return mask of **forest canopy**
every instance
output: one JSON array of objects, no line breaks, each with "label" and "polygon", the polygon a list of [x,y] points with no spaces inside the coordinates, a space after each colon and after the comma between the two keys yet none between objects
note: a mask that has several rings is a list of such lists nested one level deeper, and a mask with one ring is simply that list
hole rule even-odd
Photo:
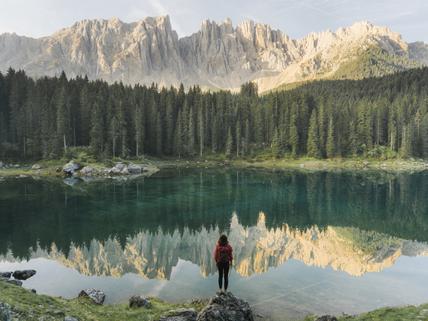
[{"label": "forest canopy", "polygon": [[227,91],[203,92],[197,85],[186,90],[181,86],[177,88],[160,88],[154,84],[150,86],[128,86],[120,83],[110,84],[100,80],[92,81],[82,77],[69,80],[63,72],[60,77],[33,79],[27,76],[24,71],[8,70],[6,74],[0,74],[0,158],[23,160],[63,157],[69,147],[83,146],[99,159],[118,157],[126,158],[147,155],[161,157],[184,157],[189,158],[211,154],[222,154],[228,157],[252,157],[260,153],[270,153],[275,157],[296,157],[307,156],[317,158],[350,157],[356,156],[373,157],[428,157],[428,68],[419,68],[383,77],[358,80],[317,81],[292,90],[273,92],[259,97],[257,87],[254,83],[244,84],[238,94]]}]

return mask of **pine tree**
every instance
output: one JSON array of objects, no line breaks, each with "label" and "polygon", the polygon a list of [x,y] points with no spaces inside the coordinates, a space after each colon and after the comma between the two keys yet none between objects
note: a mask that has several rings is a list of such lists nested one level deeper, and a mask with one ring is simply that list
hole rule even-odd
[{"label": "pine tree", "polygon": [[308,156],[316,158],[321,158],[322,154],[321,155],[320,139],[320,135],[318,127],[318,120],[316,110],[313,110],[311,114],[309,127],[308,131],[307,150]]},{"label": "pine tree", "polygon": [[280,141],[279,135],[279,133],[278,129],[275,129],[271,144],[271,147],[272,155],[276,158],[280,157],[280,144],[279,139]]},{"label": "pine tree", "polygon": [[227,133],[226,147],[226,151],[225,152],[227,157],[230,157],[232,155],[233,145],[233,140],[231,128],[229,126]]},{"label": "pine tree", "polygon": [[294,113],[291,117],[290,132],[290,137],[291,153],[292,157],[296,157],[298,153],[298,147],[299,139],[297,125],[297,118],[295,114]]},{"label": "pine tree", "polygon": [[134,123],[135,125],[135,153],[136,157],[138,157],[143,154],[144,154],[144,146],[145,128],[144,121],[143,110],[142,106],[138,104],[135,109]]},{"label": "pine tree", "polygon": [[91,119],[90,142],[90,146],[94,154],[98,156],[98,157],[102,154],[104,145],[104,140],[102,112],[98,101],[95,101],[92,108],[91,115],[92,113]]},{"label": "pine tree", "polygon": [[336,156],[336,151],[335,132],[333,118],[330,118],[328,128],[328,133],[326,147],[327,158],[332,158]]}]

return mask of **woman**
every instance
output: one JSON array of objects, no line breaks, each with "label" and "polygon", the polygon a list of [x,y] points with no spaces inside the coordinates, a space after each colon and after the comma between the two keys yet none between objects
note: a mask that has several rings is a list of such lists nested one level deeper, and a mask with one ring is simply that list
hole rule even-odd
[{"label": "woman", "polygon": [[232,248],[228,242],[227,236],[223,234],[219,239],[214,252],[214,256],[216,263],[218,269],[219,275],[218,279],[219,291],[222,292],[223,279],[224,277],[224,291],[227,291],[228,285],[228,279],[229,269],[233,259],[232,252]]}]

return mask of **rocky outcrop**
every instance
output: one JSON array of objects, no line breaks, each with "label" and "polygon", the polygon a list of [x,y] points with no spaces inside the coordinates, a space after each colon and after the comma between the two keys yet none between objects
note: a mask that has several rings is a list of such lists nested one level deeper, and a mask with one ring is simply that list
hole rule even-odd
[{"label": "rocky outcrop", "polygon": [[428,44],[426,44],[422,42],[412,42],[414,43],[409,43],[409,55],[411,59],[418,61],[426,65],[428,65]]},{"label": "rocky outcrop", "polygon": [[18,270],[13,273],[13,277],[18,280],[26,280],[30,278],[36,274],[36,271],[34,270],[21,270],[23,271]]},{"label": "rocky outcrop", "polygon": [[[155,173],[160,170],[157,167],[149,165],[143,164],[137,164],[131,163],[127,164],[122,162],[118,162],[112,168],[105,167],[101,167],[95,168],[91,166],[85,166],[79,171],[76,170],[72,172],[74,176],[79,176],[83,178],[100,177],[128,176],[136,176],[143,175],[148,176]],[[70,163],[64,166],[67,166],[67,168]]]},{"label": "rocky outcrop", "polygon": [[197,317],[197,321],[215,321],[219,320],[228,321],[253,321],[254,317],[251,309],[248,303],[240,299],[235,297],[232,293],[228,292],[226,293],[220,293],[211,299],[208,305],[199,313]]},{"label": "rocky outcrop", "polygon": [[31,169],[34,170],[39,170],[43,167],[39,164],[35,164],[33,165],[32,165]]},{"label": "rocky outcrop", "polygon": [[89,298],[92,302],[96,304],[101,305],[103,304],[106,296],[103,291],[94,289],[85,289],[87,290],[83,290],[79,293],[78,297],[85,297]]},{"label": "rocky outcrop", "polygon": [[11,278],[11,277],[13,273],[14,272],[0,272],[0,278],[4,278],[8,279]]},{"label": "rocky outcrop", "polygon": [[71,161],[67,163],[67,164],[63,166],[62,170],[66,175],[71,176],[75,174],[81,167],[82,166],[78,163],[72,160]]},{"label": "rocky outcrop", "polygon": [[191,308],[190,309],[184,308],[180,308],[182,309],[178,309],[170,311],[165,315],[160,318],[160,321],[196,321],[197,315],[197,311]]},{"label": "rocky outcrop", "polygon": [[316,319],[316,321],[338,321],[336,317],[328,315],[324,315],[326,316],[322,316]]},{"label": "rocky outcrop", "polygon": [[151,304],[150,300],[141,296],[135,295],[136,296],[132,296],[129,300],[129,307],[132,308],[140,308],[142,307],[147,308],[151,308],[152,305]]},{"label": "rocky outcrop", "polygon": [[[311,34],[301,39],[292,39],[280,30],[274,30],[268,25],[248,20],[234,27],[229,19],[221,23],[207,20],[203,22],[199,31],[187,37],[179,38],[177,33],[173,30],[168,16],[154,18],[149,17],[135,23],[125,23],[116,18],[108,20],[83,20],[50,36],[36,39],[9,34],[0,35],[0,70],[5,71],[10,67],[17,69],[25,69],[29,75],[38,77],[44,75],[53,76],[58,75],[64,70],[68,76],[86,75],[91,79],[103,79],[109,82],[121,81],[130,84],[140,83],[149,85],[154,82],[164,86],[184,84],[186,86],[197,84],[206,88],[237,89],[243,82],[256,81],[262,91],[271,89],[283,83],[295,82],[330,77],[344,64],[348,63],[361,54],[361,49],[376,47],[392,55],[419,60],[420,54],[413,54],[409,58],[409,48],[399,35],[386,28],[375,26],[367,22],[360,22],[346,28],[341,28],[334,32],[329,31]],[[425,57],[419,61],[426,64]]]},{"label": "rocky outcrop", "polygon": [[8,283],[16,286],[22,286],[23,282],[15,279],[10,279],[5,281]]}]

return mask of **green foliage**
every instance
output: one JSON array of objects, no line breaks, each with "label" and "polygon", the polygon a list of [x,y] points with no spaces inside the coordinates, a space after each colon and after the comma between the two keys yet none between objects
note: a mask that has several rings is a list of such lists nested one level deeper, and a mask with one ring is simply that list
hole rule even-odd
[{"label": "green foliage", "polygon": [[[393,157],[428,157],[428,68],[411,70],[380,78],[369,78],[358,81],[342,80],[313,82],[289,91],[276,92],[259,97],[256,84],[249,83],[242,86],[241,92],[235,94],[227,91],[203,92],[196,86],[185,92],[184,87],[159,90],[157,86],[126,86],[120,83],[110,85],[102,81],[90,82],[83,78],[67,79],[64,74],[59,78],[43,78],[35,80],[27,77],[24,72],[9,70],[6,75],[0,74],[0,159],[28,160],[32,159],[69,157],[69,150],[79,146],[90,147],[86,155],[77,156],[83,158],[88,157],[100,160],[118,157],[123,159],[144,156],[188,158],[201,157],[208,153],[217,153],[238,158],[256,157],[259,152],[269,149],[274,158],[288,155],[293,158],[309,156],[315,158],[354,157],[368,156],[389,159]],[[377,66],[386,53],[380,53],[375,60]],[[392,152],[386,154],[379,148],[388,149]],[[375,55],[369,55],[373,61]]]},{"label": "green foliage", "polygon": [[85,147],[79,146],[81,147],[69,147],[64,154],[64,158],[67,160],[75,160],[76,162],[83,163],[92,163],[96,162],[96,159],[92,152],[91,148],[89,147]]},{"label": "green foliage", "polygon": [[397,152],[385,146],[375,146],[375,147],[367,152],[367,157],[383,160],[386,160],[393,159],[397,158],[398,154]]},{"label": "green foliage", "polygon": [[158,320],[161,316],[166,314],[171,310],[186,307],[192,307],[198,310],[201,309],[201,305],[180,304],[170,304],[154,298],[150,300],[153,306],[149,309],[142,308],[138,309],[129,308],[127,304],[98,305],[91,303],[89,299],[82,298],[69,300],[43,295],[35,294],[23,288],[8,284],[4,282],[0,282],[0,301],[9,304],[12,310],[19,314],[19,320],[24,321],[30,321],[42,319],[48,321],[63,321],[65,316],[72,316],[83,321],[98,321],[96,320],[111,321],[123,320],[132,321],[139,321],[143,320],[148,321]]}]

